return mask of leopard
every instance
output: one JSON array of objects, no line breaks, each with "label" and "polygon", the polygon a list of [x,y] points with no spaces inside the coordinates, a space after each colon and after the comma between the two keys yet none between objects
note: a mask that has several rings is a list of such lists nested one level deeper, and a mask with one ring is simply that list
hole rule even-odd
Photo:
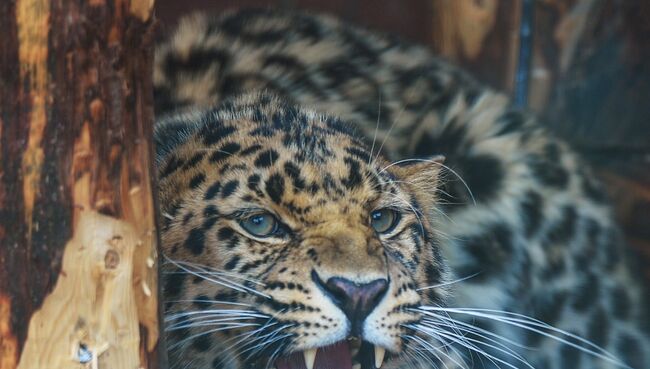
[{"label": "leopard", "polygon": [[164,316],[170,367],[188,369],[357,369],[510,368],[561,369],[650,368],[650,349],[647,296],[605,190],[585,160],[528,109],[515,106],[505,94],[487,86],[423,46],[326,15],[295,10],[241,9],[214,15],[199,12],[182,18],[177,27],[156,46],[154,67],[155,127],[154,137],[163,259]]}]

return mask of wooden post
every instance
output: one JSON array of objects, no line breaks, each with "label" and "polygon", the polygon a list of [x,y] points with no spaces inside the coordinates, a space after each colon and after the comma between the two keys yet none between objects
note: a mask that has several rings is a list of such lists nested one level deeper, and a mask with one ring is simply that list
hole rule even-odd
[{"label": "wooden post", "polygon": [[0,165],[0,369],[90,368],[113,369],[164,368],[164,350],[159,343],[159,328],[156,213],[154,196],[151,137],[153,116],[152,101],[152,0],[2,0],[0,4]]},{"label": "wooden post", "polygon": [[432,26],[431,45],[436,52],[472,72],[475,77],[493,87],[511,93],[514,88],[514,78],[517,61],[519,38],[519,27],[521,3],[519,0],[432,0]]},{"label": "wooden post", "polygon": [[494,26],[497,14],[498,0],[487,0],[479,2],[471,0],[433,0],[433,18],[432,22],[433,28],[432,41],[435,48],[440,54],[453,60],[463,57],[474,59],[480,54],[485,39]]}]

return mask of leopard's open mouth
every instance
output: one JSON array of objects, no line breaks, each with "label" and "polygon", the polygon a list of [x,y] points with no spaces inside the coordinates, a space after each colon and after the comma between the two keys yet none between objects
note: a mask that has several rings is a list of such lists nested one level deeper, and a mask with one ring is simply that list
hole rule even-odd
[{"label": "leopard's open mouth", "polygon": [[278,369],[376,369],[382,366],[386,352],[384,348],[353,338],[344,341],[340,341],[332,345],[296,352],[288,356],[279,358],[274,366]]}]

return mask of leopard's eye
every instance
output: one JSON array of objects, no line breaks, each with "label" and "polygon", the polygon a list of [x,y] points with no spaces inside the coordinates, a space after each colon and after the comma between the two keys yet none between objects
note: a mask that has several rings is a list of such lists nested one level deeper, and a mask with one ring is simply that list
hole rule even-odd
[{"label": "leopard's eye", "polygon": [[385,208],[373,211],[370,216],[370,222],[375,231],[379,233],[386,233],[392,230],[396,226],[399,221],[399,213],[393,209]]},{"label": "leopard's eye", "polygon": [[239,222],[243,229],[250,233],[251,235],[259,237],[266,237],[270,236],[274,234],[278,231],[278,222],[276,218],[272,215],[268,213],[263,213],[259,214],[256,214],[243,219]]}]

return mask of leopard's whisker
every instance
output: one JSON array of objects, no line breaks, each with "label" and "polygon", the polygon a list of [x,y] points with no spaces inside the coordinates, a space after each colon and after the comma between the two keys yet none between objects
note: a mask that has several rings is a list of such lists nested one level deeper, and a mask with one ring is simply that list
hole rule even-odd
[{"label": "leopard's whisker", "polygon": [[475,200],[474,196],[471,190],[465,180],[455,171],[446,165],[437,161],[427,159],[417,158],[411,159],[404,159],[396,161],[386,166],[380,170],[380,173],[384,172],[392,166],[410,162],[424,162],[433,163],[438,165],[447,170],[451,173],[455,175],[461,182],[468,192],[472,201],[473,205],[477,204]]},{"label": "leopard's whisker", "polygon": [[216,323],[223,322],[250,320],[256,320],[261,318],[252,316],[220,315],[206,315],[204,316],[197,316],[185,319],[183,318],[177,320],[173,322],[172,321],[166,322],[165,327],[166,330],[171,330],[178,327],[188,325],[194,325],[198,326],[203,323],[212,322]]},{"label": "leopard's whisker", "polygon": [[172,331],[190,328],[200,327],[221,326],[226,325],[232,327],[246,327],[250,325],[247,323],[241,323],[240,325],[238,321],[254,319],[252,318],[225,318],[223,319],[211,319],[195,321],[185,324],[177,323],[173,325],[166,327],[164,331]]},{"label": "leopard's whisker", "polygon": [[183,365],[182,369],[187,369],[193,367],[196,360],[197,359],[192,359],[190,360]]},{"label": "leopard's whisker", "polygon": [[[616,357],[611,354],[601,347],[590,341],[571,333],[552,326],[542,321],[522,314],[511,312],[491,309],[477,308],[447,308],[439,307],[431,310],[445,309],[448,312],[464,314],[491,319],[506,323],[512,323],[529,324],[541,328],[547,329],[579,341],[592,347],[597,350],[601,351],[605,355],[611,355],[610,358],[616,361]],[[503,314],[507,316],[502,316],[486,314],[485,313]],[[549,339],[558,337],[550,335]],[[432,307],[426,307],[427,310]],[[528,327],[520,327],[526,329]],[[508,316],[510,316],[516,317],[514,318]]]},{"label": "leopard's whisker", "polygon": [[[430,322],[437,323],[441,321],[448,323],[451,329],[455,331],[457,333],[457,337],[462,339],[463,335],[460,329],[456,324],[456,322],[452,321],[439,319],[435,320],[430,316],[426,315],[424,315],[421,319],[423,320],[420,320],[424,323]],[[449,317],[447,313],[443,313],[446,314],[448,318]]]},{"label": "leopard's whisker", "polygon": [[503,364],[513,369],[520,369],[515,365],[510,363],[496,356],[489,353],[475,344],[476,343],[481,343],[483,345],[501,352],[519,361],[531,369],[535,369],[528,362],[521,358],[511,354],[507,351],[473,339],[467,337],[459,338],[452,334],[442,333],[438,333],[443,337],[448,340],[468,349],[469,350],[478,354],[488,360],[497,367],[502,367],[497,363]]},{"label": "leopard's whisker", "polygon": [[[488,319],[524,329],[567,345],[583,352],[599,358],[621,367],[632,369],[603,348],[590,341],[569,332],[565,331],[533,318],[525,315],[511,312],[490,309],[454,308],[449,308],[430,306],[422,306],[415,310],[426,315],[430,311],[443,311],[473,316]],[[563,338],[544,331],[538,328],[545,329],[573,339],[594,349],[593,350],[582,346]]]},{"label": "leopard's whisker", "polygon": [[247,315],[231,315],[209,314],[211,315],[191,316],[190,318],[186,318],[186,316],[177,318],[175,322],[171,321],[166,321],[166,329],[171,329],[171,328],[186,324],[197,324],[200,322],[205,322],[210,321],[214,322],[227,321],[243,320],[258,319],[264,318],[263,316]]},{"label": "leopard's whisker", "polygon": [[[462,357],[462,355],[456,350],[452,344],[439,335],[434,331],[428,331],[427,334],[432,338],[436,340],[442,344],[441,348],[450,348],[454,353],[460,357]],[[453,322],[450,325],[452,329],[454,329],[457,333],[456,337],[460,338],[458,339],[463,339],[463,335],[462,334],[457,328],[453,326]],[[424,318],[422,321],[425,322]]]},{"label": "leopard's whisker", "polygon": [[381,154],[381,152],[386,142],[400,118],[406,107],[403,104],[402,106],[396,117],[391,124],[391,125],[384,138],[377,152],[377,154],[372,162],[374,163],[378,159]]},{"label": "leopard's whisker", "polygon": [[[413,359],[421,362],[425,362],[429,364],[433,368],[440,368],[428,355],[433,355],[437,361],[444,364],[443,360],[440,357],[436,352],[428,349],[422,345],[422,343],[413,339],[409,336],[405,336],[404,339],[410,339],[418,346],[414,347],[408,347],[409,351],[412,352]],[[422,346],[425,350],[420,350],[416,347]],[[422,360],[417,360],[416,356],[420,358]]]},{"label": "leopard's whisker", "polygon": [[448,316],[440,316],[436,315],[436,319],[430,319],[430,316],[425,316],[423,319],[424,322],[431,322],[435,324],[441,324],[440,320],[441,321],[449,322],[449,324],[453,325],[456,329],[460,330],[464,330],[478,336],[485,336],[486,339],[490,339],[486,336],[490,336],[494,339],[499,339],[507,343],[512,345],[523,349],[532,350],[532,348],[524,345],[485,329],[478,327],[472,325],[459,320],[454,319]]},{"label": "leopard's whisker", "polygon": [[[494,350],[496,350],[523,362],[525,359],[515,351],[503,343],[496,340],[470,330],[465,328],[460,329],[462,332],[471,334],[476,336],[481,339],[475,339],[462,334],[453,333],[446,331],[445,335],[453,335],[458,338],[461,338],[466,341],[471,342],[477,345],[483,345]],[[446,324],[437,324],[432,326],[430,325],[424,324],[424,326],[434,329],[439,329],[450,328],[450,326]],[[487,341],[487,342],[480,340],[482,339]]]},{"label": "leopard's whisker", "polygon": [[[405,352],[409,361],[409,368],[414,369],[423,369],[422,362],[432,363],[432,368],[438,369],[441,367],[435,363],[429,356],[432,355],[441,364],[442,360],[437,353],[428,351],[426,352],[430,355],[426,355],[416,348],[421,345],[417,342],[415,342],[417,346],[415,347],[411,346],[407,346]],[[407,336],[403,338],[408,339]]]},{"label": "leopard's whisker", "polygon": [[[259,340],[263,340],[270,335],[276,334],[281,331],[292,325],[286,324],[275,329],[271,332],[263,335],[258,334],[262,332],[272,326],[273,326],[279,323],[271,318],[266,321],[262,326],[256,329],[249,332],[244,332],[233,337],[225,341],[224,344],[234,340],[224,351],[228,351],[232,350],[235,346],[239,345],[243,342],[251,337],[255,337],[253,339],[245,343],[244,347],[253,343]],[[239,352],[231,358],[228,362],[229,363],[235,360],[241,356],[242,352]]]},{"label": "leopard's whisker", "polygon": [[[479,345],[483,345],[487,347],[505,354],[516,359],[532,369],[534,369],[522,356],[518,354],[513,350],[502,343],[488,337],[483,336],[466,329],[463,329],[463,331],[474,334],[489,341],[493,343],[493,344],[485,342],[469,337],[463,335],[462,340],[468,343],[472,342],[473,343]],[[443,337],[447,337],[451,335],[457,338],[461,338],[457,334],[447,331],[441,330],[441,332],[436,332]],[[439,329],[446,326],[449,327],[449,325],[443,324],[437,324],[433,325],[429,324],[421,324],[428,328],[435,329]]]},{"label": "leopard's whisker", "polygon": [[230,278],[238,279],[262,286],[265,286],[265,283],[250,278],[234,272],[225,271],[214,268],[207,265],[194,263],[186,261],[172,260],[176,263],[184,265],[193,267],[199,269],[204,273],[211,275],[217,275],[221,277],[226,276]]},{"label": "leopard's whisker", "polygon": [[165,302],[170,303],[199,303],[203,304],[222,305],[230,305],[248,307],[252,307],[256,305],[251,304],[221,300],[213,300],[207,299],[203,300],[191,299],[181,299],[179,300],[165,300]]},{"label": "leopard's whisker", "polygon": [[[243,350],[239,350],[235,356],[235,358],[241,357],[248,352],[250,353],[246,355],[245,361],[255,356],[258,351],[262,351],[264,347],[268,346],[277,341],[294,335],[291,333],[285,334],[280,336],[276,336],[283,330],[292,326],[294,326],[290,324],[286,324],[282,326],[275,329],[271,332],[257,337],[246,343],[247,348]],[[262,343],[254,343],[260,341]],[[256,346],[250,346],[254,344]]]},{"label": "leopard's whisker", "polygon": [[380,119],[381,115],[381,89],[379,89],[378,104],[378,114],[376,122],[372,144],[369,157],[368,160],[368,165],[370,165],[372,161],[372,158],[376,141],[379,128]]},{"label": "leopard's whisker", "polygon": [[221,276],[215,275],[206,275],[207,273],[193,271],[185,268],[181,268],[181,271],[167,272],[163,272],[168,275],[175,274],[190,274],[196,277],[215,283],[228,288],[236,290],[243,293],[251,292],[253,291],[247,291],[249,288],[239,284],[231,281]]},{"label": "leopard's whisker", "polygon": [[[258,332],[264,330],[264,324],[262,327],[254,329],[251,331],[245,331],[232,337],[222,343],[226,343],[230,341],[238,340],[235,342],[222,352],[230,352],[233,347],[239,344],[246,339],[252,335],[252,332]],[[229,367],[229,365],[237,359],[239,355],[230,355],[227,361],[222,363],[225,367]]]},{"label": "leopard's whisker", "polygon": [[477,272],[477,273],[454,280],[429,286],[422,287],[417,289],[416,291],[420,291],[437,288],[446,286],[465,281],[474,277],[480,274],[480,272]]},{"label": "leopard's whisker", "polygon": [[[411,185],[416,184],[416,182],[412,180],[411,181],[403,180],[392,180],[389,182],[394,183],[405,183]],[[450,198],[454,196],[445,191],[441,188],[435,188],[434,191],[436,193],[441,193],[446,196]],[[461,205],[461,203],[451,203],[452,204]],[[451,204],[447,202],[446,202],[444,203],[447,204]],[[450,218],[449,219],[450,221],[454,221]],[[373,189],[377,187],[376,185]]]},{"label": "leopard's whisker", "polygon": [[185,263],[173,261],[172,259],[166,258],[169,262],[177,267],[182,270],[186,271],[187,273],[222,286],[226,287],[245,293],[251,293],[261,297],[268,298],[266,299],[272,298],[266,294],[227,279],[222,276],[218,276],[219,279],[207,277],[190,269],[183,265]]},{"label": "leopard's whisker", "polygon": [[165,321],[172,320],[184,316],[204,315],[227,314],[231,315],[234,314],[248,314],[263,318],[269,318],[269,316],[265,314],[259,313],[253,310],[224,309],[205,309],[207,310],[186,311],[178,313],[172,314],[166,316]]},{"label": "leopard's whisker", "polygon": [[236,341],[226,348],[226,352],[232,349],[243,341],[247,339],[252,336],[256,336],[259,333],[271,326],[278,324],[278,322],[271,322],[271,320],[267,320],[261,327],[251,331],[243,332],[233,337],[232,337],[222,343],[227,343],[231,341]]},{"label": "leopard's whisker", "polygon": [[293,333],[289,333],[282,335],[274,337],[280,331],[276,331],[273,335],[263,342],[257,344],[257,345],[247,349],[243,352],[250,351],[246,356],[245,360],[249,360],[254,357],[258,354],[265,348],[280,340],[285,339],[294,335]]},{"label": "leopard's whisker", "polygon": [[[237,279],[253,283],[262,286],[266,285],[265,284],[261,282],[250,279],[238,274],[219,271],[211,271],[203,269],[200,269],[203,271],[200,273],[212,276],[218,276],[223,278],[225,277]],[[201,268],[197,266],[196,268]]]},{"label": "leopard's whisker", "polygon": [[[461,368],[465,368],[465,362],[457,362],[462,356],[454,346],[450,343],[443,340],[442,341],[442,337],[436,339],[440,344],[440,346],[433,346],[433,343],[426,340],[420,337],[415,336],[418,338],[417,342],[418,346],[422,347],[422,350],[416,350],[422,353],[433,354],[438,361],[444,366],[447,367],[447,361],[442,358],[438,353],[438,352],[442,353],[444,357],[447,357],[452,363],[454,359],[451,358],[450,354],[457,355],[456,365]],[[449,353],[448,349],[451,349],[452,353]],[[434,350],[430,347],[435,347],[435,350]]]},{"label": "leopard's whisker", "polygon": [[194,339],[201,336],[214,333],[238,328],[256,326],[260,325],[256,323],[243,323],[241,324],[237,324],[229,325],[218,328],[205,331],[192,335],[181,340],[175,343],[168,348],[169,350],[173,350],[181,346],[186,342]]},{"label": "leopard's whisker", "polygon": [[281,352],[285,349],[288,344],[289,343],[285,342],[281,344],[280,344],[269,357],[269,359],[266,364],[265,369],[270,369],[271,365],[273,365],[275,360]]},{"label": "leopard's whisker", "polygon": [[[436,352],[447,358],[456,365],[461,368],[465,368],[465,365],[459,362],[453,358],[446,352],[440,348],[435,346],[429,342],[424,340],[420,337],[413,335],[410,336],[414,341],[419,342],[422,347],[432,350],[431,352]],[[421,330],[414,326],[410,326],[408,327],[414,330],[419,331]],[[446,368],[448,367],[444,360],[440,360]]]},{"label": "leopard's whisker", "polygon": [[513,369],[519,369],[512,364],[508,363],[503,360],[498,358],[473,344],[466,340],[466,337],[457,337],[453,335],[446,334],[441,331],[430,332],[430,330],[426,328],[417,326],[412,326],[408,328],[410,328],[427,335],[431,333],[441,337],[445,340],[456,344],[480,355],[480,357],[484,357],[490,361],[494,365],[500,368],[500,366],[497,362],[504,364],[508,366]]}]

